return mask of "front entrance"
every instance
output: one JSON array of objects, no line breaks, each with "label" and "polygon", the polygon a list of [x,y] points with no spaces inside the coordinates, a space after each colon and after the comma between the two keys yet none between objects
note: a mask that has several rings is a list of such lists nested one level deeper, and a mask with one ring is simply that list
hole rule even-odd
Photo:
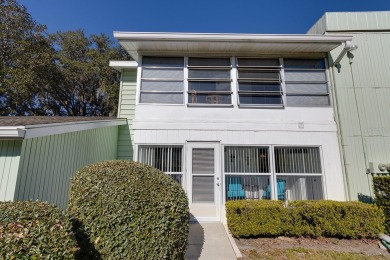
[{"label": "front entrance", "polygon": [[187,193],[189,200],[189,204],[191,216],[191,221],[220,221],[221,193],[221,187],[220,152],[220,147],[219,143],[193,142],[187,142],[187,162],[186,181]]}]

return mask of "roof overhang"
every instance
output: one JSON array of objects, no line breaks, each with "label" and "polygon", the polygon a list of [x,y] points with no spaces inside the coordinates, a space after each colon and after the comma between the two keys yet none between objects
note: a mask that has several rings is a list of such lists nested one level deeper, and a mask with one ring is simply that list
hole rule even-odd
[{"label": "roof overhang", "polygon": [[305,34],[299,35],[255,34],[226,34],[204,33],[156,33],[134,32],[114,32],[114,36],[130,55],[138,62],[141,55],[201,55],[203,54],[244,56],[253,55],[271,55],[311,53],[327,53],[347,41],[352,41],[352,35],[309,35]]},{"label": "roof overhang", "polygon": [[109,66],[119,71],[121,71],[123,69],[136,69],[138,66],[138,62],[134,61],[110,61],[109,64]]},{"label": "roof overhang", "polygon": [[53,135],[61,134],[80,131],[99,128],[123,125],[127,124],[126,119],[116,119],[114,120],[105,120],[89,121],[69,122],[63,123],[41,124],[34,125],[12,126],[0,126],[0,139],[28,139],[38,137]]}]

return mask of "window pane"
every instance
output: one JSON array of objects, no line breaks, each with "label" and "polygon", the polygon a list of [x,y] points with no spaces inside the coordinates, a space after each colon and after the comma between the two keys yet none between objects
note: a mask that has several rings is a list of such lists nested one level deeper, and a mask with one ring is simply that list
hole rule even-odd
[{"label": "window pane", "polygon": [[143,66],[153,66],[160,67],[158,66],[177,67],[184,67],[184,57],[159,57],[145,56],[143,57],[142,58],[142,62]]},{"label": "window pane", "polygon": [[328,106],[330,105],[329,96],[291,96],[287,95],[286,99],[288,107],[289,106]]},{"label": "window pane", "polygon": [[282,97],[278,95],[272,96],[248,94],[239,94],[240,104],[244,104],[263,105],[281,105],[282,103]]},{"label": "window pane", "polygon": [[286,93],[289,94],[328,94],[328,88],[327,84],[296,84],[288,83],[290,84],[286,84]]},{"label": "window pane", "polygon": [[225,180],[226,200],[254,199],[258,200],[263,199],[270,199],[271,197],[270,176],[261,176],[239,175],[226,175]]},{"label": "window pane", "polygon": [[208,69],[191,69],[187,72],[189,73],[189,78],[198,79],[230,79],[230,70],[226,70]]},{"label": "window pane", "polygon": [[193,148],[192,153],[192,174],[214,174],[214,149],[210,148]]},{"label": "window pane", "polygon": [[229,82],[212,82],[190,81],[188,86],[189,90],[202,91],[230,91],[231,89],[231,83]]},{"label": "window pane", "polygon": [[189,93],[188,96],[188,103],[197,104],[231,104],[231,95],[229,94],[200,94],[195,92],[193,93]]},{"label": "window pane", "polygon": [[324,199],[323,193],[322,176],[284,176],[278,175],[277,178],[278,200],[287,200],[291,201],[298,200],[319,200]]},{"label": "window pane", "polygon": [[142,80],[141,85],[141,90],[144,91],[161,91],[159,92],[168,91],[183,91],[184,87],[184,84],[182,80],[182,82],[178,82],[160,81],[154,81]]},{"label": "window pane", "polygon": [[270,59],[252,58],[239,58],[237,59],[238,63],[238,66],[252,66],[252,67],[256,66],[271,67],[280,66],[279,59]]},{"label": "window pane", "polygon": [[183,104],[183,94],[181,93],[141,93],[140,96],[140,103],[146,103],[165,104]]},{"label": "window pane", "polygon": [[192,201],[195,202],[214,202],[214,176],[193,176],[192,191]]},{"label": "window pane", "polygon": [[182,147],[158,146],[140,146],[139,148],[138,161],[156,168],[164,172],[170,172],[168,173],[177,172],[182,172]]},{"label": "window pane", "polygon": [[184,78],[184,73],[182,68],[143,68],[142,71],[142,78],[155,79],[174,79],[183,80]]},{"label": "window pane", "polygon": [[224,171],[228,173],[269,173],[269,153],[267,147],[254,147],[234,146],[229,147],[224,147]]},{"label": "window pane", "polygon": [[320,153],[318,147],[275,147],[275,169],[276,173],[322,173],[321,166]]},{"label": "window pane", "polygon": [[280,84],[267,84],[256,82],[240,82],[239,85],[239,90],[242,91],[254,91],[273,92],[279,92],[281,91],[281,87]]},{"label": "window pane", "polygon": [[191,66],[230,66],[230,58],[189,58],[189,62],[188,65]]},{"label": "window pane", "polygon": [[168,174],[171,178],[179,184],[182,185],[182,176],[184,175],[180,174]]},{"label": "window pane", "polygon": [[284,59],[284,66],[287,70],[288,68],[292,69],[325,69],[325,63],[324,59]]},{"label": "window pane", "polygon": [[278,81],[280,80],[279,71],[269,71],[251,70],[239,70],[238,73],[239,78],[242,79],[244,78],[251,79],[265,80],[272,81]]},{"label": "window pane", "polygon": [[297,70],[299,71],[285,71],[285,80],[288,81],[297,81],[301,82],[308,81],[318,81],[325,82],[327,81],[325,71],[301,71]]}]

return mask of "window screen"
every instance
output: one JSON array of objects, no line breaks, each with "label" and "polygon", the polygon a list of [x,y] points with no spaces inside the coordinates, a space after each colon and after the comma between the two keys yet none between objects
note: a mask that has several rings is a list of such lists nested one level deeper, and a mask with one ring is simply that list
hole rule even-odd
[{"label": "window screen", "polygon": [[183,104],[184,98],[184,57],[155,57],[147,56],[142,58],[141,88],[140,91],[140,103],[172,104]]},{"label": "window screen", "polygon": [[237,58],[237,64],[238,88],[239,102],[240,106],[270,106],[283,107],[283,94],[281,84],[281,75],[279,59],[242,58]]},{"label": "window screen", "polygon": [[284,59],[285,77],[286,100],[287,106],[329,106],[330,104],[328,85],[325,63],[324,59]]},{"label": "window screen", "polygon": [[204,58],[190,57],[188,61],[188,104],[191,105],[199,104],[204,105],[227,105],[232,103],[231,96],[231,69],[230,58]]}]

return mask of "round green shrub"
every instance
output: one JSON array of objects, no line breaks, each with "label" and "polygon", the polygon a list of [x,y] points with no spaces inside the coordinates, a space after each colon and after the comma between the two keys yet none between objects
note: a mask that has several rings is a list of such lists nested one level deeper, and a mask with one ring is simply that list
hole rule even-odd
[{"label": "round green shrub", "polygon": [[59,209],[44,202],[24,201],[16,202],[0,202],[0,259],[74,259],[77,251],[76,243],[74,237],[71,224],[64,212]]},{"label": "round green shrub", "polygon": [[107,259],[184,259],[186,250],[189,227],[188,223],[189,219],[188,201],[184,190],[171,178],[162,172],[152,167],[140,163],[125,161],[104,161],[83,168],[76,173],[72,180],[68,210],[75,221],[80,223],[81,229],[89,239],[89,244],[93,246],[100,258]]}]

